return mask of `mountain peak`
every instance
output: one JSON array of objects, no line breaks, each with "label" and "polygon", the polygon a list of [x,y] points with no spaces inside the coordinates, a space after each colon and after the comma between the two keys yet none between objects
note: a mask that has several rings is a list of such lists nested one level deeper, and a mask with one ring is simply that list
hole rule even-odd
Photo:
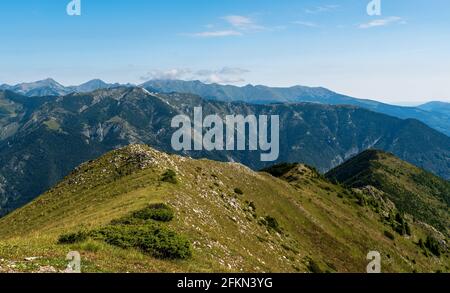
[{"label": "mountain peak", "polygon": [[63,87],[63,85],[62,85],[55,80],[51,78],[47,78],[33,82],[27,83],[22,83],[19,85],[45,85],[49,86],[52,85],[60,87]]},{"label": "mountain peak", "polygon": [[98,79],[93,79],[86,82],[80,85],[81,87],[82,85],[97,84],[106,85],[106,81],[105,83],[103,80],[96,78]]},{"label": "mountain peak", "polygon": [[44,79],[41,81],[52,83],[58,83],[52,78],[49,77]]},{"label": "mountain peak", "polygon": [[418,106],[418,108],[426,111],[431,112],[448,115],[450,115],[450,103],[448,102],[437,101],[434,101]]},{"label": "mountain peak", "polygon": [[321,177],[320,173],[314,168],[304,164],[296,163],[283,163],[279,164],[260,170],[264,172],[268,173],[277,178],[283,179],[289,182],[298,181],[304,179],[308,179],[317,178]]},{"label": "mountain peak", "polygon": [[70,89],[76,92],[91,92],[100,89],[107,89],[113,87],[113,85],[107,83],[100,79],[93,79],[77,86],[73,86],[69,88],[72,88]]},{"label": "mountain peak", "polygon": [[96,160],[87,162],[82,164],[78,167],[65,179],[63,184],[78,185],[85,187],[90,187],[98,185],[101,182],[106,182],[124,177],[138,171],[153,167],[157,168],[162,166],[169,159],[169,155],[157,151],[147,145],[137,144],[132,144],[105,154]]},{"label": "mountain peak", "polygon": [[[369,176],[376,168],[384,164],[382,161],[383,160],[390,158],[397,160],[394,156],[388,153],[384,152],[380,150],[372,149],[368,149],[355,156],[327,173],[326,176],[331,179],[342,183],[350,185],[353,187],[362,187],[369,184],[363,180],[359,180],[363,177]],[[374,165],[377,165],[377,167],[373,168]],[[407,164],[405,161],[401,163]],[[411,165],[411,167],[415,167]]]}]

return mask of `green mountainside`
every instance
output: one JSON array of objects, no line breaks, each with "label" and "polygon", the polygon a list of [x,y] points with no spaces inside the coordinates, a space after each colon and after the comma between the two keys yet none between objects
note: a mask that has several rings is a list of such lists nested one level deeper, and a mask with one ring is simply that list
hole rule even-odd
[{"label": "green mountainside", "polygon": [[372,147],[394,153],[400,158],[430,171],[444,178],[450,178],[450,138],[430,128],[416,120],[403,120],[351,106],[333,106],[307,103],[259,105],[210,101],[188,94],[162,94],[152,93],[140,88],[121,87],[82,94],[71,94],[59,97],[25,97],[8,91],[0,93],[0,215],[4,215],[29,202],[55,184],[81,163],[94,159],[109,151],[131,144],[147,144],[159,150],[172,153],[171,138],[176,129],[171,128],[171,119],[180,113],[192,117],[194,107],[203,106],[204,117],[210,114],[218,114],[223,117],[231,114],[280,115],[280,156],[277,162],[260,162],[260,151],[191,151],[178,153],[197,158],[207,158],[220,161],[235,161],[257,170],[278,162],[301,162],[315,167],[321,172],[327,171],[362,151]]},{"label": "green mountainside", "polygon": [[449,235],[450,219],[450,182],[446,181],[410,164],[400,160],[390,154],[373,150],[368,150],[327,173],[327,178],[353,188],[357,188],[367,186],[372,186],[386,194],[396,205],[400,211],[411,215],[418,220],[425,222],[432,225],[440,230],[447,235]]},{"label": "green mountainside", "polygon": [[240,164],[195,159],[162,153],[144,145],[131,145],[108,153],[95,160],[84,163],[51,189],[30,203],[0,219],[0,271],[10,272],[25,271],[64,271],[67,264],[65,257],[69,251],[80,251],[83,272],[364,272],[368,263],[366,256],[369,251],[380,251],[382,258],[382,272],[423,272],[450,271],[447,238],[430,226],[401,213],[383,192],[366,186],[352,190],[332,183],[314,169],[303,164],[281,164],[257,173]]}]

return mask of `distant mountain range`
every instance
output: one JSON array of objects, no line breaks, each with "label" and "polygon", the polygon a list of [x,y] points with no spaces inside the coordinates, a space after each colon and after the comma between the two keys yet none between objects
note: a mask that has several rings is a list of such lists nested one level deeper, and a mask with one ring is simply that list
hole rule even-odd
[{"label": "distant mountain range", "polygon": [[[162,92],[174,92],[195,94],[207,99],[223,101],[243,101],[249,103],[263,104],[278,103],[288,103],[309,102],[333,105],[352,105],[403,119],[416,119],[445,134],[450,136],[450,104],[441,102],[431,103],[427,105],[416,107],[406,107],[391,105],[371,100],[354,98],[336,93],[325,88],[319,87],[314,88],[310,87],[298,86],[286,88],[277,88],[258,85],[258,86],[249,85],[242,87],[228,85],[210,84],[205,84],[199,81],[159,80],[155,80],[144,83],[142,86],[150,90]],[[441,111],[443,105],[448,111]]]},{"label": "distant mountain range", "polygon": [[[43,97],[28,97],[9,91],[0,92],[0,214],[4,214],[27,203],[59,181],[80,163],[96,158],[108,151],[134,143],[144,143],[163,151],[172,152],[171,137],[175,129],[171,128],[171,120],[175,115],[184,114],[192,117],[194,107],[202,106],[204,115],[215,114],[223,116],[230,114],[280,115],[280,156],[278,162],[303,162],[325,172],[370,147],[391,152],[400,158],[434,173],[446,179],[450,178],[450,138],[414,119],[403,120],[354,106],[326,105],[314,103],[276,104],[261,105],[238,102],[231,103],[204,99],[196,95],[175,93],[167,94],[153,93],[137,87],[120,87],[99,90],[89,93],[73,93],[65,96]],[[267,167],[268,163],[260,162],[260,151],[197,151],[179,153],[198,158],[204,157],[216,160],[240,162],[256,170]]]},{"label": "distant mountain range", "polygon": [[[242,87],[214,84],[206,84],[199,81],[164,80],[152,80],[139,85],[153,92],[168,93],[177,92],[197,95],[209,100],[215,100],[229,102],[241,101],[254,104],[289,103],[309,102],[333,105],[351,105],[356,106],[403,119],[416,119],[445,134],[450,137],[450,104],[443,102],[432,102],[416,107],[405,107],[386,104],[371,100],[354,98],[336,93],[325,88],[319,87],[315,88],[302,86],[295,86],[287,88],[277,88],[258,85],[258,86],[249,85]],[[24,83],[13,86],[7,85],[1,85],[0,90],[8,90],[28,96],[43,96],[50,95],[59,96],[74,93],[85,93],[100,89],[118,88],[121,84],[108,84],[98,79],[90,81],[81,85],[65,87],[50,78],[45,80],[31,83]],[[130,84],[121,86],[134,86]]]},{"label": "distant mountain range", "polygon": [[7,90],[27,96],[31,97],[46,96],[57,96],[66,95],[72,93],[78,93],[89,92],[100,89],[105,89],[123,86],[117,83],[115,84],[109,84],[99,79],[94,79],[80,85],[76,86],[70,86],[66,87],[52,79],[50,78],[44,80],[28,83],[22,83],[15,85],[8,85],[6,84],[0,85],[0,90]]}]

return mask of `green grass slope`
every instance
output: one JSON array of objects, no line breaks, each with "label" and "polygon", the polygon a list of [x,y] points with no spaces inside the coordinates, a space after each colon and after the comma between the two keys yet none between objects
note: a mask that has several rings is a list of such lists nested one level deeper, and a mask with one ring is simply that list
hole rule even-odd
[{"label": "green grass slope", "polygon": [[[31,271],[63,271],[67,265],[66,256],[69,251],[80,251],[83,272],[364,272],[368,262],[365,257],[369,251],[378,250],[382,256],[382,271],[387,272],[421,272],[450,271],[448,253],[434,254],[430,252],[436,243],[427,238],[427,229],[407,219],[410,235],[399,235],[383,219],[381,213],[369,205],[361,203],[361,199],[368,196],[331,183],[313,169],[303,165],[276,166],[278,173],[270,169],[257,173],[239,164],[192,159],[158,152],[144,145],[133,145],[109,153],[96,160],[83,164],[53,188],[26,206],[0,219],[0,272]],[[395,206],[391,206],[389,212],[395,212]]]},{"label": "green grass slope", "polygon": [[351,187],[362,187],[370,185],[384,192],[396,205],[398,209],[404,213],[408,213],[418,220],[428,223],[447,235],[449,235],[450,220],[450,182],[446,181],[410,164],[400,160],[391,154],[374,150],[369,150],[364,152],[331,171],[326,175],[330,179]]}]

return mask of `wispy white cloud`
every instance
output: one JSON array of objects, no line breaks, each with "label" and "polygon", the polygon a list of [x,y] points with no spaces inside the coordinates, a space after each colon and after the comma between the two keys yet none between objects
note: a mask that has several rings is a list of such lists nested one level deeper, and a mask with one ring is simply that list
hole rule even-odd
[{"label": "wispy white cloud", "polygon": [[144,81],[153,80],[199,80],[206,83],[233,84],[245,82],[244,75],[249,72],[248,70],[236,67],[224,67],[220,69],[212,69],[194,70],[187,68],[178,68],[166,70],[151,70],[149,72],[140,78]]},{"label": "wispy white cloud", "polygon": [[241,32],[234,30],[217,30],[215,31],[206,31],[189,34],[185,34],[193,37],[206,38],[224,37],[235,36],[241,36],[242,34]]},{"label": "wispy white cloud", "polygon": [[252,30],[261,30],[265,29],[265,27],[256,23],[257,22],[249,17],[238,15],[227,15],[229,16],[224,16],[223,19],[236,29],[247,31]]},{"label": "wispy white cloud", "polygon": [[214,24],[209,24],[205,26],[207,30],[199,32],[194,33],[182,34],[193,37],[206,38],[222,37],[237,36],[241,36],[246,34],[251,33],[262,31],[269,31],[280,30],[280,27],[268,28],[262,25],[258,24],[255,20],[250,17],[239,15],[229,15],[219,18],[226,23],[226,27],[222,23],[221,27],[225,29],[213,29],[221,26]]},{"label": "wispy white cloud", "polygon": [[305,9],[305,12],[309,14],[315,14],[332,11],[337,9],[341,6],[333,4],[332,4],[328,5],[318,6],[317,7]]},{"label": "wispy white cloud", "polygon": [[187,76],[189,76],[192,72],[192,70],[185,68],[173,68],[175,69],[164,70],[160,70],[158,69],[149,71],[143,76],[141,76],[141,80],[174,80],[183,79]]},{"label": "wispy white cloud", "polygon": [[406,21],[404,20],[400,17],[396,16],[391,16],[393,17],[389,17],[380,19],[373,20],[369,22],[365,23],[359,25],[359,28],[363,29],[367,29],[375,27],[380,27],[387,26],[393,24],[406,24]]},{"label": "wispy white cloud", "polygon": [[196,72],[196,75],[204,82],[209,83],[230,84],[241,83],[246,81],[242,76],[250,71],[240,68],[230,67],[225,67],[219,70],[201,70]]},{"label": "wispy white cloud", "polygon": [[292,23],[297,25],[306,26],[304,27],[316,28],[320,26],[317,23],[305,21],[294,21]]}]

